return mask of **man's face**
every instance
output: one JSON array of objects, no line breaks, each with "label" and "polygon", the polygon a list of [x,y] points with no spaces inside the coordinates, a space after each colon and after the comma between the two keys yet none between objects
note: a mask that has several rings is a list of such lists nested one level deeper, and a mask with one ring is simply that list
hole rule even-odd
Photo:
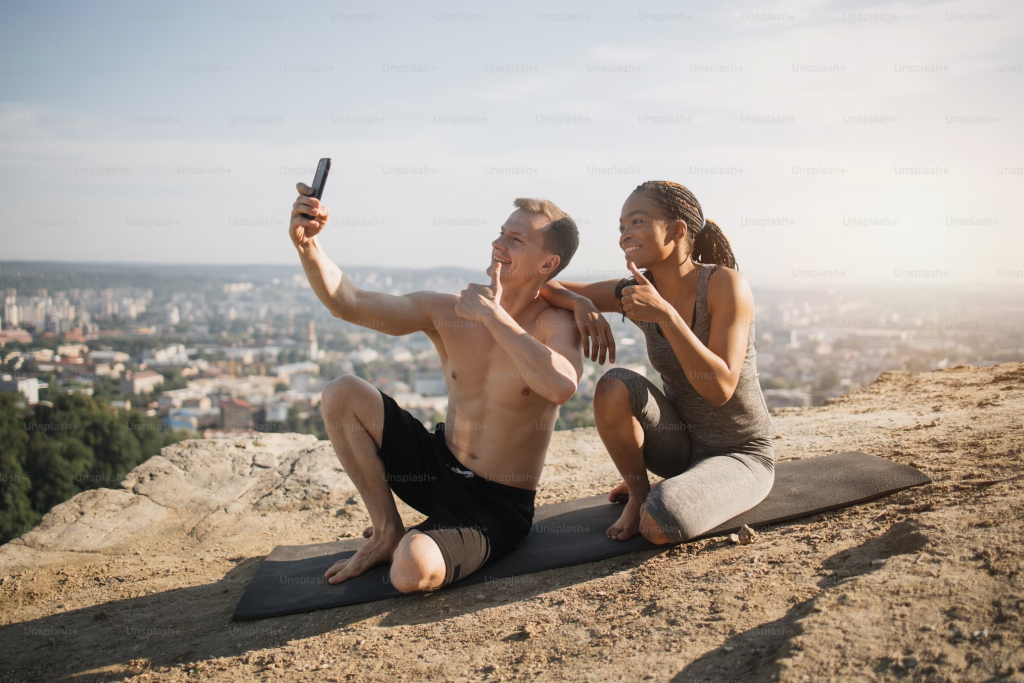
[{"label": "man's face", "polygon": [[501,262],[501,282],[515,278],[529,278],[541,275],[545,278],[557,267],[560,259],[545,249],[545,232],[550,220],[542,215],[530,213],[517,208],[500,228],[499,236],[492,242],[492,255],[491,262],[486,271],[488,276],[493,276],[495,264]]}]

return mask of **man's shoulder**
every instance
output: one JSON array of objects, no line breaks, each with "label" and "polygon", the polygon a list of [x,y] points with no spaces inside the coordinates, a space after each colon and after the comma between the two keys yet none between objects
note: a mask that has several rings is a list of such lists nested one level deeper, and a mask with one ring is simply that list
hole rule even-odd
[{"label": "man's shoulder", "polygon": [[574,314],[573,312],[566,309],[558,308],[549,304],[546,308],[540,311],[536,319],[537,328],[543,333],[544,338],[551,336],[551,334],[559,332],[570,331],[578,332]]}]

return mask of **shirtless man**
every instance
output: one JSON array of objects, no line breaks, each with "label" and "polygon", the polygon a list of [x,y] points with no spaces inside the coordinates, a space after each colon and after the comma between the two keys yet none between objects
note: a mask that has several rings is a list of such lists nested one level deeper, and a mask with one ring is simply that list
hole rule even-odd
[{"label": "shirtless man", "polygon": [[[339,561],[326,572],[329,583],[339,583],[389,561],[391,583],[402,592],[431,591],[455,581],[515,549],[532,527],[535,493],[559,408],[574,395],[582,368],[581,340],[571,311],[555,308],[539,295],[540,288],[568,264],[578,245],[578,232],[573,220],[548,201],[521,198],[492,244],[488,286],[472,284],[458,296],[425,291],[396,296],[358,289],[325,254],[317,238],[328,222],[330,212],[300,182],[290,221],[290,234],[314,292],[335,317],[394,336],[423,331],[437,348],[449,393],[447,420],[430,432],[391,398],[360,378],[348,374],[331,381],[322,392],[321,412],[335,452],[366,504],[372,524],[368,540],[350,559]],[[406,532],[391,492],[429,518]]]}]

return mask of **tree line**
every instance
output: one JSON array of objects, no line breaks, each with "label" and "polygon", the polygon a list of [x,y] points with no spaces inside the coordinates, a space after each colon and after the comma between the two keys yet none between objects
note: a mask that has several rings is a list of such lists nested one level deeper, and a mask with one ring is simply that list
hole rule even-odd
[{"label": "tree line", "polygon": [[4,543],[27,532],[54,506],[85,490],[100,488],[116,488],[127,473],[166,446],[186,438],[185,433],[165,430],[159,417],[148,416],[138,411],[114,412],[103,402],[84,394],[59,394],[53,397],[51,405],[24,406],[17,394],[0,393],[0,543]]}]

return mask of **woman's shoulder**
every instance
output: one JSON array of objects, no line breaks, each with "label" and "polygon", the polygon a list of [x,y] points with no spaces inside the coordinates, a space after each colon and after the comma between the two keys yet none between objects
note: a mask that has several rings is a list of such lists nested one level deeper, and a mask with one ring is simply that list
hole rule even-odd
[{"label": "woman's shoulder", "polygon": [[753,295],[748,281],[738,270],[721,265],[713,264],[706,264],[704,268],[713,268],[708,276],[707,295],[709,307],[713,307],[715,303],[726,303],[753,305]]}]

